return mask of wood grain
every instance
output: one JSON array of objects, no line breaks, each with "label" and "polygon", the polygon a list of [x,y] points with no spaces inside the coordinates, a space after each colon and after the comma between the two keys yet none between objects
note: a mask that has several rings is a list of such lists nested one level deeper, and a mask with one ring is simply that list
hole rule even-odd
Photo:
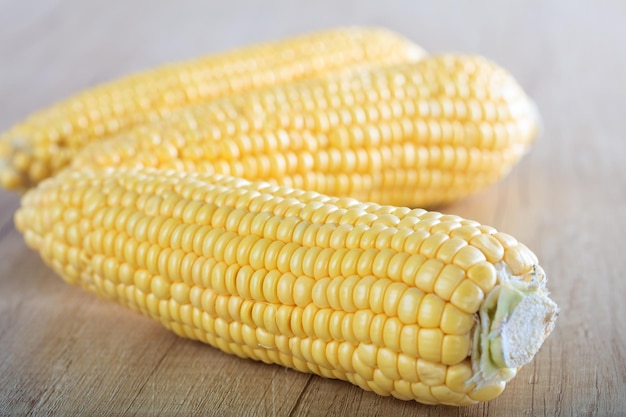
[{"label": "wood grain", "polygon": [[555,331],[536,357],[495,401],[467,408],[435,407],[380,397],[347,384],[228,356],[210,347],[176,337],[148,319],[62,283],[26,246],[11,222],[20,197],[0,190],[0,415],[113,415],[384,416],[613,416],[626,415],[626,292],[624,238],[626,234],[626,78],[626,7],[623,2],[562,1],[474,2],[449,1],[431,2],[321,0],[314,2],[265,1],[219,2],[185,1],[176,3],[139,0],[112,3],[89,0],[22,1],[6,0],[0,3],[0,129],[5,129],[30,113],[80,89],[138,69],[317,28],[349,24],[381,25],[397,30],[434,52],[460,51],[484,54],[511,70],[536,101],[543,117],[545,131],[533,150],[504,181],[481,194],[439,209],[486,223],[519,238],[536,252],[549,276],[553,297],[562,309]]}]

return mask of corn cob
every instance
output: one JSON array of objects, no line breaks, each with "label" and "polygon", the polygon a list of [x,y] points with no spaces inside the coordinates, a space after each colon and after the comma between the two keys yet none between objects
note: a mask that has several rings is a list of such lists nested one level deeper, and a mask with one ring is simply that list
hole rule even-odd
[{"label": "corn cob", "polygon": [[547,296],[544,276],[533,253],[510,236],[476,222],[434,212],[368,203],[216,174],[117,168],[83,171],[67,170],[26,193],[15,219],[26,240],[63,279],[155,319],[180,336],[203,341],[228,353],[347,381],[377,393],[429,404],[465,405],[496,398],[521,366],[531,360],[552,328],[558,309]]},{"label": "corn cob", "polygon": [[194,103],[203,102],[241,92],[338,71],[357,68],[368,65],[416,60],[425,54],[422,50],[405,39],[387,30],[367,28],[343,28],[314,33],[287,40],[259,45],[185,62],[164,66],[109,82],[74,96],[52,107],[38,112],[13,128],[0,137],[0,185],[9,189],[25,189],[56,172],[70,162],[74,154],[86,144],[126,130],[133,126],[167,117],[173,109]]},{"label": "corn cob", "polygon": [[491,62],[476,56],[443,55],[424,58],[419,61],[372,68],[339,76],[314,79],[235,96],[175,112],[167,120],[142,126],[111,139],[88,147],[78,154],[72,164],[73,169],[87,169],[106,166],[151,167],[191,172],[212,172],[314,191],[333,196],[348,196],[359,200],[414,207],[430,207],[449,202],[482,189],[502,178],[525,153],[537,135],[537,118],[534,106],[511,75]]}]

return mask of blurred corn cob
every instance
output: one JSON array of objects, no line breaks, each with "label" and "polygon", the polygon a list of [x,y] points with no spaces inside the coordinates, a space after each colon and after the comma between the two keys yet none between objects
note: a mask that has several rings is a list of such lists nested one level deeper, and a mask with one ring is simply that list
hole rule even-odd
[{"label": "blurred corn cob", "polygon": [[23,190],[52,175],[68,164],[78,150],[87,144],[147,122],[158,120],[168,116],[172,110],[190,104],[208,101],[233,94],[320,75],[375,64],[412,61],[425,55],[421,49],[399,35],[383,29],[361,28],[341,28],[301,36],[286,40],[249,47],[190,61],[164,66],[119,79],[82,92],[47,109],[38,112],[0,136],[0,185],[9,189]]},{"label": "blurred corn cob", "polygon": [[192,172],[212,172],[295,187],[335,196],[349,196],[360,200],[414,207],[430,207],[457,199],[482,189],[502,178],[525,153],[536,137],[538,120],[533,104],[510,74],[491,62],[476,56],[445,55],[428,57],[417,62],[393,64],[332,77],[319,78],[236,95],[206,104],[182,109],[163,121],[142,126],[104,142],[88,147],[76,156],[72,169],[88,169],[100,166],[135,167],[150,167]]}]

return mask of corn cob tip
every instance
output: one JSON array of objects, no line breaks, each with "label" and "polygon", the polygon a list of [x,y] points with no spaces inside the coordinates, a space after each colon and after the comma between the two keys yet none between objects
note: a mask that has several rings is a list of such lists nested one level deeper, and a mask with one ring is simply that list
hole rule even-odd
[{"label": "corn cob tip", "polygon": [[20,188],[22,184],[22,179],[18,172],[14,169],[4,160],[0,158],[0,186],[8,190],[16,190]]},{"label": "corn cob tip", "polygon": [[528,101],[530,109],[530,113],[531,113],[534,124],[534,132],[533,136],[535,140],[539,138],[543,135],[544,127],[543,121],[537,103],[533,100],[529,98]]},{"label": "corn cob tip", "polygon": [[480,324],[476,326],[473,343],[472,359],[474,371],[474,376],[471,381],[476,383],[477,388],[500,381],[507,381],[514,377],[517,369],[531,361],[553,329],[559,313],[558,306],[549,298],[542,269],[536,264],[531,273],[524,277],[516,277],[504,266],[499,270],[500,283],[486,298],[479,312]]}]

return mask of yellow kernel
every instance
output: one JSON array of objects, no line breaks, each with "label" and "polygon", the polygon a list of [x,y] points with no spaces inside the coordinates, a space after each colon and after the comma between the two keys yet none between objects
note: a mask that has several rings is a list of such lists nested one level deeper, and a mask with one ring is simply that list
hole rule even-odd
[{"label": "yellow kernel", "polygon": [[408,324],[417,322],[420,309],[421,302],[425,294],[420,290],[410,286],[402,295],[399,301],[397,311],[398,317],[402,323]]},{"label": "yellow kernel", "polygon": [[393,237],[398,229],[393,227],[389,227],[379,232],[375,242],[375,247],[381,250],[390,250],[391,241]]},{"label": "yellow kernel", "polygon": [[[354,226],[346,236],[346,244],[345,242],[347,248],[357,248],[362,247],[360,243],[362,238],[365,231],[369,229],[365,224],[359,224]],[[356,220],[350,222],[352,225],[360,217],[354,219]],[[368,248],[363,248],[366,249]]]},{"label": "yellow kernel", "polygon": [[388,277],[388,266],[390,261],[396,253],[396,252],[391,249],[383,249],[378,253],[373,261],[373,266],[372,271],[374,275],[380,278],[384,278]]},{"label": "yellow kernel", "polygon": [[467,242],[460,238],[456,237],[452,237],[445,241],[439,248],[437,252],[437,258],[441,260],[444,263],[449,264],[457,253],[462,247],[467,246]]},{"label": "yellow kernel", "polygon": [[341,265],[340,271],[342,276],[346,277],[357,273],[357,265],[363,253],[363,251],[359,249],[349,249],[345,255],[342,260]]},{"label": "yellow kernel", "polygon": [[471,330],[475,323],[474,316],[462,311],[450,303],[446,303],[441,319],[440,327],[443,332],[447,334],[453,334],[462,335],[467,334]]},{"label": "yellow kernel", "polygon": [[[432,293],[434,290],[434,285],[439,274],[445,265],[439,259],[429,259],[423,262],[422,262],[408,268],[408,261],[405,267],[406,273],[410,273],[414,276],[413,281],[418,288],[426,293]],[[403,278],[404,283],[408,281],[408,279]]]},{"label": "yellow kernel", "polygon": [[188,304],[190,301],[189,295],[190,291],[190,287],[186,284],[182,282],[179,282],[172,284],[170,289],[173,300],[180,304]]},{"label": "yellow kernel", "polygon": [[[426,230],[412,230],[410,235],[407,236],[404,242],[404,250],[408,253],[413,254],[418,253],[422,244],[425,240],[432,235]],[[408,217],[402,221],[407,223],[411,218],[416,224],[421,224],[417,218]]]},{"label": "yellow kernel", "polygon": [[355,346],[348,342],[340,342],[338,350],[338,360],[340,364],[342,369],[348,374],[355,373],[356,371],[353,365],[352,359],[355,354]]},{"label": "yellow kernel", "polygon": [[401,351],[400,336],[403,325],[397,318],[390,318],[385,321],[383,329],[383,336],[384,346],[394,351],[399,352]]},{"label": "yellow kernel", "polygon": [[162,300],[169,299],[170,295],[170,285],[167,280],[160,276],[156,276],[152,279],[150,288],[152,293],[158,298]]},{"label": "yellow kernel", "polygon": [[294,307],[290,317],[289,327],[291,331],[294,335],[294,337],[300,338],[305,337],[309,337],[305,333],[303,327],[303,318],[304,308],[300,307]]},{"label": "yellow kernel", "polygon": [[268,302],[274,304],[279,302],[278,293],[278,282],[281,276],[280,272],[276,270],[272,270],[267,273],[262,279],[262,289],[263,299]]},{"label": "yellow kernel", "polygon": [[[423,255],[417,254],[413,254],[408,257],[404,263],[402,271],[402,281],[409,285],[417,285],[420,289],[424,290],[423,284],[419,284],[420,280],[422,281],[426,278],[420,276],[423,272],[423,268],[425,263],[430,263],[434,262],[439,265],[441,265],[441,263],[434,260],[430,260],[426,261],[426,259]],[[428,268],[431,266],[427,266],[427,270]]]},{"label": "yellow kernel", "polygon": [[276,268],[281,272],[289,272],[290,270],[291,259],[295,251],[300,247],[295,243],[291,242],[284,245],[281,249],[278,255],[276,262]]},{"label": "yellow kernel", "polygon": [[333,367],[326,353],[326,347],[327,343],[319,339],[315,339],[312,341],[311,352],[312,358],[314,362],[324,369],[324,368],[329,369]]},{"label": "yellow kernel", "polygon": [[228,267],[224,262],[217,262],[213,267],[211,271],[210,280],[210,287],[220,294],[227,294],[228,292],[226,285],[225,279],[226,271]]},{"label": "yellow kernel", "polygon": [[375,364],[386,377],[392,380],[396,380],[401,378],[398,368],[398,358],[399,354],[388,349],[383,347],[377,349],[377,354]]},{"label": "yellow kernel", "polygon": [[469,279],[466,279],[461,282],[452,295],[450,299],[450,302],[461,310],[468,313],[472,314],[478,311],[479,308],[484,299],[484,293],[480,288]]},{"label": "yellow kernel", "polygon": [[[371,381],[373,378],[374,369],[363,362],[359,354],[354,354],[352,357],[352,366],[357,374],[362,377],[366,381]],[[358,347],[365,346],[362,344]]]},{"label": "yellow kernel", "polygon": [[316,278],[315,273],[316,261],[323,249],[317,247],[307,248],[307,249],[302,260],[302,273],[307,276]]},{"label": "yellow kernel", "polygon": [[486,262],[481,262],[471,267],[467,272],[467,277],[473,282],[477,285],[486,293],[490,292],[493,289],[497,282],[497,274],[495,268],[492,263]]},{"label": "yellow kernel", "polygon": [[483,386],[480,389],[469,391],[467,395],[472,399],[478,401],[482,402],[489,401],[497,397],[503,392],[507,382],[502,381]]},{"label": "yellow kernel", "polygon": [[459,363],[469,356],[470,352],[470,338],[469,333],[465,335],[445,335],[443,338],[441,362],[446,365],[453,365]]},{"label": "yellow kernel", "polygon": [[355,352],[359,357],[360,360],[367,366],[373,368],[377,367],[377,357],[378,347],[370,344],[364,343],[360,343],[357,347]]},{"label": "yellow kernel", "polygon": [[341,224],[333,230],[331,234],[329,243],[330,247],[336,249],[346,247],[346,240],[348,233],[352,230],[353,226],[348,224]]},{"label": "yellow kernel", "polygon": [[407,288],[406,284],[398,282],[392,282],[387,288],[384,295],[383,300],[383,311],[386,315],[391,317],[397,315],[398,305],[402,296],[404,292]]},{"label": "yellow kernel", "polygon": [[409,381],[402,379],[398,379],[393,381],[394,389],[392,392],[393,396],[401,400],[408,401],[415,400],[414,395],[411,390],[411,384]]},{"label": "yellow kernel", "polygon": [[371,248],[361,252],[356,266],[356,273],[361,276],[372,275],[373,271],[373,267],[374,261],[379,251],[373,248]]},{"label": "yellow kernel", "polygon": [[323,224],[317,231],[315,245],[324,248],[330,248],[330,237],[333,231],[334,231],[335,225],[331,224]]},{"label": "yellow kernel", "polygon": [[470,246],[466,246],[461,248],[454,257],[453,262],[456,265],[465,270],[467,270],[477,263],[487,260],[485,256],[481,251],[474,247]]},{"label": "yellow kernel", "polygon": [[429,328],[438,328],[440,324],[441,319],[446,303],[441,298],[434,294],[426,294],[423,298],[420,307],[418,317],[418,323],[420,327]]},{"label": "yellow kernel", "polygon": [[275,240],[268,245],[265,251],[264,262],[265,269],[270,270],[277,269],[277,263],[279,254],[282,250],[286,243],[280,242]]},{"label": "yellow kernel", "polygon": [[296,305],[293,297],[294,289],[296,278],[292,273],[285,273],[280,276],[278,281],[277,288],[277,294],[279,302],[284,305]]},{"label": "yellow kernel", "polygon": [[394,381],[386,377],[383,372],[379,369],[374,369],[373,380],[369,384],[373,391],[380,395],[387,396],[394,390]]},{"label": "yellow kernel", "polygon": [[409,325],[404,325],[401,330],[400,337],[400,348],[401,352],[409,355],[415,357],[419,356],[418,352],[419,348],[419,334],[420,330],[418,325],[414,324]]},{"label": "yellow kernel", "polygon": [[[361,238],[359,242],[359,246],[363,249],[376,248],[376,241],[379,235],[382,231],[387,228],[383,225],[373,225],[367,229],[362,233]],[[375,214],[369,213],[363,216],[358,220],[365,222],[370,221],[374,221],[376,218]]]},{"label": "yellow kernel", "polygon": [[[215,257],[215,247],[216,243],[221,236],[224,235],[223,231],[216,229],[206,229],[206,234],[202,234],[201,251],[202,255],[209,257]],[[201,238],[198,235],[197,238]],[[194,237],[194,242],[196,239]]]},{"label": "yellow kernel", "polygon": [[195,263],[199,256],[192,252],[188,252],[182,259],[180,266],[180,275],[182,280],[190,286],[193,282],[194,277],[193,268]]},{"label": "yellow kernel", "polygon": [[453,292],[465,277],[465,272],[457,266],[452,264],[446,264],[437,277],[433,290],[438,296],[445,300],[449,300]]},{"label": "yellow kernel", "polygon": [[523,244],[520,243],[516,246],[505,249],[504,260],[511,270],[512,274],[517,275],[522,275],[532,271],[533,265],[536,265],[538,261],[535,255]]},{"label": "yellow kernel", "polygon": [[437,398],[433,397],[430,390],[430,386],[422,382],[419,382],[411,384],[411,390],[414,395],[421,403],[428,404],[437,404]]},{"label": "yellow kernel", "polygon": [[360,309],[364,309],[369,308],[369,294],[371,286],[376,282],[376,278],[370,275],[371,276],[365,276],[359,279],[354,287],[352,296],[355,308]]},{"label": "yellow kernel", "polygon": [[253,255],[256,259],[258,255],[253,254],[252,250],[260,239],[257,236],[247,235],[240,240],[236,249],[235,257],[237,265],[243,266],[250,263]]},{"label": "yellow kernel", "polygon": [[384,296],[387,289],[392,283],[392,281],[388,279],[377,279],[371,287],[370,289],[369,302],[370,308],[376,313],[384,313]]},{"label": "yellow kernel", "polygon": [[419,329],[418,344],[419,357],[430,361],[437,362],[441,361],[443,338],[444,336],[441,330],[437,328],[430,329],[428,328]]},{"label": "yellow kernel", "polygon": [[[328,286],[326,290],[326,294],[328,302],[330,306],[336,309],[346,311],[343,306],[348,304],[348,306],[352,305],[350,299],[344,300],[342,298],[346,296],[349,297],[349,291],[351,283],[348,284],[348,286],[344,285],[346,280],[342,277],[337,277],[328,282]],[[355,310],[354,308],[350,307],[351,312]],[[345,290],[348,294],[344,293]]]},{"label": "yellow kernel", "polygon": [[[265,279],[268,274],[268,271],[262,269],[253,272],[249,278],[248,288],[246,292],[246,290],[242,290],[241,295],[248,293],[253,300],[258,301],[265,301],[263,290],[263,283]],[[246,275],[241,277],[242,280],[248,277],[247,272]],[[275,270],[273,270],[274,274],[279,273]],[[245,282],[244,284],[241,286],[245,286]]]},{"label": "yellow kernel", "polygon": [[[324,278],[316,281],[312,289],[312,300],[318,307],[323,308],[330,306],[328,295],[328,289],[331,282],[336,280],[331,280],[331,278]],[[333,300],[336,296],[337,300],[339,296],[333,293],[329,295]]]},{"label": "yellow kernel", "polygon": [[330,328],[330,332],[333,340],[342,340],[344,339],[342,331],[342,327],[343,323],[346,313],[342,311],[338,310],[334,310],[330,318],[329,324]]},{"label": "yellow kernel", "polygon": [[302,247],[298,247],[292,252],[289,265],[290,266],[290,270],[293,274],[298,275],[303,275],[303,269],[302,267],[304,258],[306,254],[309,250],[309,248]]},{"label": "yellow kernel", "polygon": [[[290,323],[292,315],[293,313],[300,308],[285,305],[281,305],[277,309],[273,318],[274,326],[270,326],[266,323],[269,321],[270,317],[264,317],[264,321],[267,329],[277,334],[282,335],[286,337],[294,337],[294,332],[292,331]],[[273,309],[268,311],[273,312]]]},{"label": "yellow kernel", "polygon": [[[283,219],[279,216],[272,216],[266,220],[263,229],[262,236],[269,239],[278,241],[277,238],[277,231]],[[281,243],[286,243],[285,241]]]},{"label": "yellow kernel", "polygon": [[408,259],[410,259],[410,255],[406,253],[402,252],[396,252],[393,256],[389,261],[387,268],[387,275],[391,280],[396,281],[402,281],[403,276],[403,272],[404,266]]},{"label": "yellow kernel", "polygon": [[456,405],[465,399],[465,394],[452,391],[451,389],[444,385],[440,385],[431,387],[431,392],[434,397],[442,404],[452,405]]},{"label": "yellow kernel", "polygon": [[[103,278],[107,280],[117,284],[119,282],[118,269],[118,261],[114,258],[106,258],[102,266],[103,274]],[[55,256],[56,259],[64,259],[60,256]],[[60,245],[56,245],[57,248],[63,247]]]},{"label": "yellow kernel", "polygon": [[353,327],[353,332],[357,340],[362,343],[370,343],[370,329],[371,323],[374,317],[374,313],[368,309],[363,310],[359,310],[355,312],[352,323]]},{"label": "yellow kernel", "polygon": [[325,308],[317,311],[314,317],[313,322],[313,327],[314,335],[320,340],[324,341],[328,341],[332,339],[330,332],[330,320],[333,310],[329,308]]},{"label": "yellow kernel", "polygon": [[419,358],[417,361],[417,371],[420,381],[429,386],[435,386],[444,384],[447,368],[445,365],[441,364],[437,361],[430,361],[426,359]]},{"label": "yellow kernel", "polygon": [[301,220],[296,217],[287,217],[282,220],[279,224],[276,233],[276,239],[277,239],[286,243],[292,242],[293,232],[296,226]]},{"label": "yellow kernel", "polygon": [[355,287],[359,281],[359,277],[356,275],[352,275],[342,280],[339,290],[339,296],[341,308],[343,311],[350,312],[356,311],[356,307],[354,303],[353,296]]},{"label": "yellow kernel", "polygon": [[517,246],[518,242],[514,237],[508,234],[501,232],[497,232],[493,234],[493,237],[501,243],[505,250],[509,248]]},{"label": "yellow kernel", "polygon": [[134,268],[127,263],[121,263],[118,269],[118,277],[121,284],[128,285],[132,285],[134,282],[134,276],[135,272]]},{"label": "yellow kernel", "polygon": [[201,298],[201,305],[202,309],[212,316],[216,315],[215,314],[215,304],[217,297],[217,293],[211,289],[207,289],[203,291]]},{"label": "yellow kernel", "polygon": [[490,235],[486,234],[481,234],[472,238],[469,242],[471,245],[479,249],[486,257],[488,261],[492,263],[496,263],[503,259],[504,253],[504,248],[500,242],[494,237]]},{"label": "yellow kernel", "polygon": [[449,239],[448,235],[441,233],[434,233],[429,236],[423,240],[419,248],[419,253],[423,255],[428,258],[434,258],[437,252],[443,243]]},{"label": "yellow kernel", "polygon": [[295,281],[293,288],[293,298],[296,305],[301,306],[305,306],[312,302],[312,291],[316,281],[311,278],[304,276],[299,276]]},{"label": "yellow kernel", "polygon": [[338,369],[340,366],[338,355],[339,357],[339,347],[340,343],[335,340],[331,340],[330,342],[326,343],[324,349],[319,349],[321,353],[325,355],[325,360],[328,364],[328,367],[332,369]]},{"label": "yellow kernel", "polygon": [[466,359],[459,363],[448,367],[445,379],[445,385],[455,392],[467,393],[475,387],[475,383],[470,383],[473,373],[470,359]]},{"label": "yellow kernel", "polygon": [[334,251],[329,260],[328,267],[328,275],[332,278],[342,276],[341,270],[343,261],[349,250],[344,248],[339,249]]},{"label": "yellow kernel", "polygon": [[378,346],[382,346],[384,343],[384,327],[388,317],[383,314],[376,314],[372,319],[369,329],[370,338],[372,343]]},{"label": "yellow kernel", "polygon": [[464,225],[451,231],[450,236],[453,237],[457,237],[462,239],[468,241],[473,237],[481,233],[477,227],[469,225]]},{"label": "yellow kernel", "polygon": [[218,295],[216,299],[215,305],[215,309],[219,317],[230,322],[231,318],[228,313],[228,303],[230,299],[230,295]]},{"label": "yellow kernel", "polygon": [[[405,250],[405,243],[409,236],[415,233],[410,229],[406,228],[406,229],[399,228],[391,238],[390,243],[390,248],[398,252]],[[408,217],[404,219],[411,219]],[[400,224],[397,226],[400,227]],[[401,224],[403,220],[402,219]]]},{"label": "yellow kernel", "polygon": [[[252,268],[257,269],[261,269],[264,265],[264,261],[266,252],[271,242],[269,239],[258,239],[251,247],[248,256],[248,262]],[[247,236],[253,238],[258,238],[255,236]],[[243,262],[239,264],[244,265]]]},{"label": "yellow kernel", "polygon": [[[411,383],[419,382],[419,377],[417,371],[417,359],[408,355],[401,353],[397,353],[397,370],[399,374],[399,379],[401,379]],[[385,348],[380,348],[379,350],[389,351]]]},{"label": "yellow kernel", "polygon": [[354,313],[346,313],[343,318],[341,325],[341,330],[342,338],[338,340],[344,339],[349,342],[355,344],[358,342],[354,333],[353,320],[354,322]]},{"label": "yellow kernel", "polygon": [[158,236],[157,242],[161,247],[180,246],[178,242],[170,242],[170,238],[174,231],[177,226],[181,224],[181,220],[174,218],[167,218],[162,224]]},{"label": "yellow kernel", "polygon": [[173,281],[182,281],[182,269],[181,265],[185,254],[182,250],[178,249],[171,252],[168,256],[164,256],[166,252],[165,249],[159,257],[159,262],[166,261],[168,265],[163,265],[164,270],[160,270],[163,275],[167,275]]}]

